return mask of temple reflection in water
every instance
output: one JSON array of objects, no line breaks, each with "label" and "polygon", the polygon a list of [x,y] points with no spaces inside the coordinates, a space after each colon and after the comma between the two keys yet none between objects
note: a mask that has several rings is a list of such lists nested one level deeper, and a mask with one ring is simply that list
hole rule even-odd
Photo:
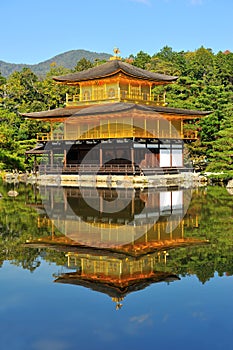
[{"label": "temple reflection in water", "polygon": [[40,189],[43,199],[43,206],[38,217],[38,226],[50,226],[50,236],[29,240],[28,246],[45,247],[64,252],[67,258],[67,268],[72,270],[71,272],[63,273],[56,277],[55,282],[79,285],[107,294],[116,302],[116,307],[120,309],[123,298],[129,293],[143,289],[152,283],[176,281],[180,278],[166,267],[169,256],[169,250],[177,247],[188,246],[203,243],[201,239],[185,237],[185,227],[198,227],[198,212],[188,209],[192,195],[192,190],[168,189],[159,190],[153,189],[144,190],[124,189],[102,189],[46,187]]}]

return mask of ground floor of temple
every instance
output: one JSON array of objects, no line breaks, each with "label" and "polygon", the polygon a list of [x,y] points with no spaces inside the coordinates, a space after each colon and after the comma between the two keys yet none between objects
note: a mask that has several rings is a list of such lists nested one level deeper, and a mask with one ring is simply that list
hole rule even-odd
[{"label": "ground floor of temple", "polygon": [[93,174],[91,173],[100,174],[143,175],[161,173],[174,173],[191,170],[190,166],[184,158],[184,144],[182,140],[176,139],[119,139],[81,140],[71,141],[67,140],[49,141],[28,152],[26,156],[34,156],[34,170],[39,170],[40,173],[45,174],[59,173],[66,174]]}]

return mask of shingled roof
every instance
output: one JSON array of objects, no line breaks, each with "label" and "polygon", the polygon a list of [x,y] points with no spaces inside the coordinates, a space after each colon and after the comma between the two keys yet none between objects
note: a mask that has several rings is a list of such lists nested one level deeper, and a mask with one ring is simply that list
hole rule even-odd
[{"label": "shingled roof", "polygon": [[89,275],[85,276],[80,274],[80,272],[71,272],[63,274],[56,278],[54,282],[82,286],[108,295],[112,298],[123,298],[128,294],[132,292],[142,290],[149,286],[149,285],[153,283],[166,282],[170,282],[175,281],[181,279],[176,275],[168,272],[156,271],[156,272],[139,276],[129,279],[123,277],[116,281],[111,281],[111,278],[107,276],[106,277],[102,276],[98,279]]},{"label": "shingled roof", "polygon": [[70,83],[75,83],[84,81],[91,80],[99,79],[109,77],[121,72],[128,76],[133,77],[138,79],[147,80],[155,82],[166,82],[168,83],[176,80],[179,78],[177,76],[173,76],[161,74],[156,73],[139,68],[125,62],[118,60],[112,60],[98,66],[82,71],[62,76],[56,76],[52,78],[57,82]]},{"label": "shingled roof", "polygon": [[57,108],[55,109],[37,112],[23,113],[19,114],[23,117],[31,119],[50,119],[62,117],[69,117],[76,113],[76,112],[80,110],[80,108]]},{"label": "shingled roof", "polygon": [[32,119],[50,119],[75,117],[84,116],[104,115],[105,114],[126,112],[132,110],[136,110],[153,113],[170,114],[180,116],[190,116],[190,118],[196,118],[205,116],[213,112],[209,111],[204,111],[175,108],[159,106],[148,106],[130,103],[117,102],[119,103],[111,103],[100,105],[96,105],[88,107],[82,108],[60,108],[52,110],[37,112],[28,113],[20,114],[24,117]]},{"label": "shingled roof", "polygon": [[199,117],[207,115],[211,113],[211,111],[187,110],[189,109],[174,108],[159,106],[147,106],[138,104],[130,103],[119,102],[117,103],[110,103],[102,105],[97,105],[89,107],[79,110],[75,113],[73,113],[73,116],[81,116],[100,115],[112,113],[117,113],[124,112],[132,110],[140,110],[140,111],[165,114],[180,115],[194,117]]}]

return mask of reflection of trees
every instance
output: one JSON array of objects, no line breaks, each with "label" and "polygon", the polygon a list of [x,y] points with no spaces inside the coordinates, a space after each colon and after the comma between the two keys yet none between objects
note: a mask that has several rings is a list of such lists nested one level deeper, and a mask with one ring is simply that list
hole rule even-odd
[{"label": "reflection of trees", "polygon": [[191,230],[187,229],[186,231],[187,235],[191,235],[194,237],[199,234],[204,235],[209,241],[209,245],[205,246],[191,247],[186,249],[182,248],[170,251],[169,263],[176,268],[173,271],[173,272],[184,276],[188,274],[195,274],[202,283],[204,283],[214,276],[215,271],[221,276],[225,273],[229,275],[233,274],[233,202],[233,197],[228,194],[225,188],[219,187],[208,187],[208,190],[200,190],[193,196],[189,211],[195,211],[198,207],[199,217],[199,225],[198,229]]},{"label": "reflection of trees", "polygon": [[[203,245],[179,247],[169,250],[166,265],[161,265],[161,270],[165,270],[181,276],[192,275],[196,275],[199,280],[204,283],[214,276],[216,271],[220,276],[224,274],[233,275],[233,214],[233,196],[230,196],[224,188],[218,187],[209,187],[211,188],[196,191],[193,195],[191,204],[186,216],[199,215],[199,226],[194,228],[189,227],[185,227],[184,236],[194,238],[203,237],[209,239],[209,245]],[[4,260],[8,260],[14,264],[28,270],[33,271],[40,265],[41,258],[49,262],[53,262],[60,266],[67,266],[67,259],[64,252],[54,249],[25,247],[25,242],[31,238],[36,239],[50,235],[51,226],[38,227],[37,223],[38,215],[37,211],[28,202],[32,204],[35,198],[32,186],[18,186],[19,197],[11,198],[6,195],[10,188],[9,185],[0,185],[0,191],[4,197],[0,201],[0,266],[3,264]]]},{"label": "reflection of trees", "polygon": [[24,203],[27,198],[33,198],[33,189],[29,186],[26,187],[21,185],[17,189],[20,195],[15,198],[8,197],[7,192],[14,186],[9,184],[0,184],[0,192],[2,196],[0,203],[0,265],[1,267],[5,259],[20,267],[33,271],[40,265],[40,258],[41,252],[37,249],[27,249],[24,244],[32,235],[32,234],[38,236],[44,233],[45,229],[41,230],[37,229],[37,220],[38,216],[37,211]]}]

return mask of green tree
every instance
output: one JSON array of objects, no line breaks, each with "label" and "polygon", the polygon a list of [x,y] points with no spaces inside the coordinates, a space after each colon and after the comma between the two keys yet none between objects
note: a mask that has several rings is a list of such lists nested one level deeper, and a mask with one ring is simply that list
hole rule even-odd
[{"label": "green tree", "polygon": [[87,58],[83,58],[79,60],[76,65],[74,69],[74,73],[76,71],[81,71],[86,70],[93,67],[93,66],[92,62],[86,59]]},{"label": "green tree", "polygon": [[233,117],[233,111],[230,111],[221,122],[220,129],[215,136],[215,140],[209,143],[210,146],[207,152],[207,156],[209,161],[206,171],[232,171],[232,176],[233,174]]},{"label": "green tree", "polygon": [[140,51],[135,57],[132,63],[135,66],[139,68],[146,69],[147,69],[147,64],[149,64],[151,60],[151,56],[149,54],[142,51]]}]

